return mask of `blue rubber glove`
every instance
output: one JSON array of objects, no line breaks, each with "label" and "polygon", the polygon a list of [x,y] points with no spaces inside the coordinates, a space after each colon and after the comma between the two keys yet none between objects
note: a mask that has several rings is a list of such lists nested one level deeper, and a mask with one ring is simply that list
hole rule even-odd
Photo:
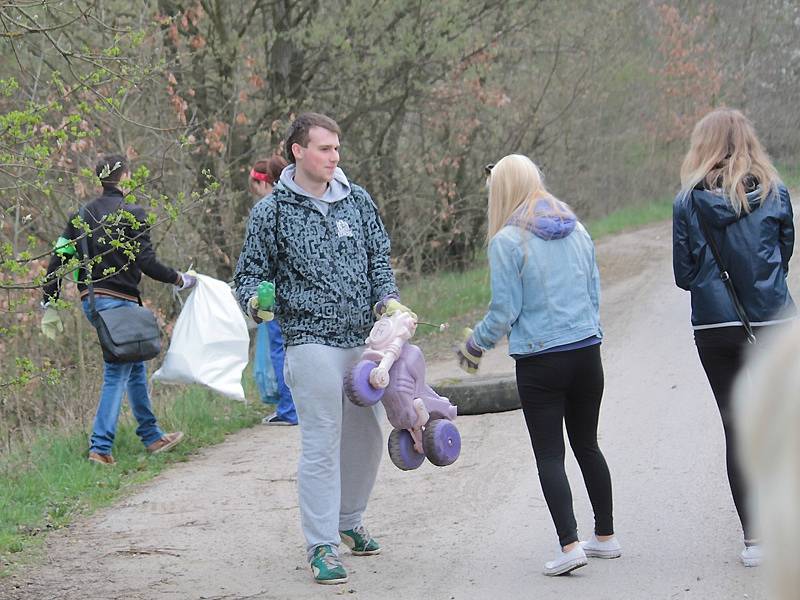
[{"label": "blue rubber glove", "polygon": [[475,343],[472,336],[473,332],[472,328],[464,328],[464,339],[456,350],[456,354],[460,368],[469,374],[475,374],[477,373],[484,350]]},{"label": "blue rubber glove", "polygon": [[178,272],[181,278],[181,285],[176,285],[177,291],[182,291],[187,290],[192,288],[196,285],[197,281],[196,272],[192,271],[188,271],[185,273]]}]

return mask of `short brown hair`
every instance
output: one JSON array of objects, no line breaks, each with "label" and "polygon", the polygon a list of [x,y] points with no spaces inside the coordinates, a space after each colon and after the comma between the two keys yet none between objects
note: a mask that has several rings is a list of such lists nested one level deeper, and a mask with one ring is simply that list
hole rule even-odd
[{"label": "short brown hair", "polygon": [[293,144],[297,143],[301,146],[305,147],[309,141],[309,130],[313,127],[320,127],[341,136],[341,131],[337,123],[331,118],[323,114],[311,112],[306,112],[298,116],[292,123],[288,129],[285,144],[285,150],[286,156],[290,163],[295,163],[295,158],[291,149]]},{"label": "short brown hair", "polygon": [[105,155],[96,163],[95,172],[101,183],[104,188],[114,188],[119,184],[122,174],[128,172],[128,166],[126,158],[120,154]]}]

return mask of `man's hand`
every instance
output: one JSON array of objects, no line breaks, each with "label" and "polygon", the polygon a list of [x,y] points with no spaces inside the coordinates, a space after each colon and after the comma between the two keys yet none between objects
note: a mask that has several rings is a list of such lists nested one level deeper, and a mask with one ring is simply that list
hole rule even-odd
[{"label": "man's hand", "polygon": [[58,334],[63,333],[64,329],[62,321],[57,310],[48,306],[44,306],[44,312],[41,321],[41,330],[44,335],[51,340],[55,340]]},{"label": "man's hand", "polygon": [[469,374],[476,374],[484,351],[475,343],[472,336],[473,332],[472,328],[464,328],[464,339],[456,350],[456,356],[459,362],[460,368]]},{"label": "man's hand", "polygon": [[270,321],[274,319],[274,312],[259,309],[259,302],[257,296],[252,296],[248,302],[248,311],[250,315],[256,323],[260,323],[264,321]]},{"label": "man's hand", "polygon": [[416,322],[418,319],[417,315],[407,307],[401,303],[400,303],[398,299],[390,296],[383,299],[376,304],[373,310],[375,315],[379,318],[384,315],[391,316],[397,312],[405,312],[410,314]]}]

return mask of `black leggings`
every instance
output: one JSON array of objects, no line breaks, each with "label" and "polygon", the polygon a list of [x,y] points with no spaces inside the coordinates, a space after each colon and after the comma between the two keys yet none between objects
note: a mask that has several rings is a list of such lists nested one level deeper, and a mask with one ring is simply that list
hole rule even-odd
[{"label": "black leggings", "polygon": [[562,547],[578,541],[576,521],[573,510],[571,491],[564,467],[565,449],[562,426],[565,422],[570,444],[581,470],[594,513],[596,535],[613,535],[612,491],[610,474],[604,457],[597,443],[597,426],[604,385],[604,377],[599,344],[580,349],[542,354],[521,359],[516,362],[516,376],[522,407],[532,443],[542,489]]},{"label": "black leggings", "polygon": [[[730,488],[746,540],[753,539],[748,504],[748,490],[737,456],[737,435],[731,403],[731,391],[737,375],[743,367],[746,351],[750,346],[741,327],[719,327],[695,331],[695,341],[700,359],[712,389],[720,414],[725,435],[727,472]],[[774,326],[756,328],[755,334],[759,340]]]}]

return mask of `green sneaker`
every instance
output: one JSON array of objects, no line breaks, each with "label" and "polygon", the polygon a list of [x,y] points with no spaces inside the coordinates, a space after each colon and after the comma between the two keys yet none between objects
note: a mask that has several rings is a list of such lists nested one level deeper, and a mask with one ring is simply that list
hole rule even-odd
[{"label": "green sneaker", "polygon": [[362,524],[354,528],[344,531],[340,531],[340,536],[342,540],[350,549],[353,555],[376,555],[381,552],[381,548],[375,539],[371,537],[367,530]]},{"label": "green sneaker", "polygon": [[310,565],[315,581],[320,584],[338,584],[348,582],[347,572],[338,557],[334,552],[331,546],[327,545],[323,545],[315,548],[313,556],[310,562]]}]

